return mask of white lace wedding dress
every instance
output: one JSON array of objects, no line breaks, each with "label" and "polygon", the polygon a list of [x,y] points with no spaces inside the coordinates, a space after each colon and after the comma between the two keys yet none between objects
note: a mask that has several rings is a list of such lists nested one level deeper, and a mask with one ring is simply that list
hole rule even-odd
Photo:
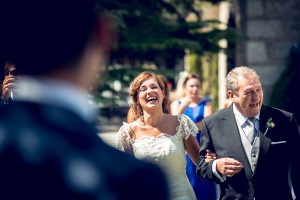
[{"label": "white lace wedding dress", "polygon": [[196,199],[194,192],[190,184],[186,175],[186,165],[185,150],[183,141],[187,139],[191,135],[195,136],[198,130],[196,126],[187,116],[183,115],[178,115],[179,125],[176,130],[176,134],[172,135],[166,133],[162,133],[161,135],[156,137],[150,136],[144,136],[135,140],[132,140],[129,135],[129,124],[125,123],[123,125],[118,132],[115,146],[119,149],[124,151],[124,146],[129,145],[133,151],[135,157],[141,159],[149,160],[159,165],[165,173],[168,180],[171,193],[171,200],[191,200]]}]

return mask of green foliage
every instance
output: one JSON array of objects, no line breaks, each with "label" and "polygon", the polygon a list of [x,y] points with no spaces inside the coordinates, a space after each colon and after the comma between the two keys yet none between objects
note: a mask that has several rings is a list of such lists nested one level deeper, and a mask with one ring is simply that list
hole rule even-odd
[{"label": "green foliage", "polygon": [[217,54],[212,53],[208,53],[200,57],[194,54],[189,56],[189,63],[190,67],[189,72],[198,74],[201,79],[202,84],[201,93],[202,96],[208,96],[212,98],[213,102],[214,108],[218,107],[218,58]]},{"label": "green foliage", "polygon": [[[108,0],[104,1],[100,1],[102,5],[101,9],[110,13],[117,23],[119,34],[119,38],[118,45],[112,55],[112,63],[124,63],[124,60],[137,61],[150,61],[160,66],[164,65],[169,68],[174,68],[173,64],[179,59],[183,57],[185,49],[189,49],[191,53],[195,53],[199,55],[205,52],[215,52],[220,50],[218,43],[219,39],[230,37],[227,30],[221,30],[217,29],[219,22],[215,21],[201,21],[201,10],[196,6],[202,1],[196,0],[157,0],[153,1],[149,0],[116,0],[112,1]],[[175,61],[168,63],[171,54]],[[193,13],[193,20],[186,20]],[[131,65],[135,65],[134,61]],[[219,1],[212,1],[215,3]],[[200,31],[204,29],[207,31]]]},{"label": "green foliage", "polygon": [[[112,68],[108,68],[105,76],[101,77],[103,84],[97,96],[103,106],[109,106],[114,107],[126,104],[129,84],[138,73],[146,69],[142,67],[147,63],[154,64],[161,71],[157,72],[164,75],[168,78],[174,79],[177,73],[174,69],[176,64],[183,58],[187,49],[193,54],[202,55],[208,52],[217,52],[222,50],[218,44],[219,40],[224,38],[228,40],[235,38],[233,30],[223,30],[219,29],[219,22],[214,20],[204,21],[201,18],[201,12],[199,5],[203,2],[199,0],[103,0],[99,0],[98,9],[109,14],[115,20],[118,31],[118,42],[111,56],[111,64]],[[211,0],[212,3],[217,3],[221,0]],[[116,85],[121,86],[116,90]]]}]

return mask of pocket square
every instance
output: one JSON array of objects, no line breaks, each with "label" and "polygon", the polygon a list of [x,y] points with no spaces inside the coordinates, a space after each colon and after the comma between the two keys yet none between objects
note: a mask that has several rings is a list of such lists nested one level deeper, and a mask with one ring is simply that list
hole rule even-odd
[{"label": "pocket square", "polygon": [[272,145],[278,144],[282,144],[287,142],[285,141],[277,141],[275,142],[271,142]]}]

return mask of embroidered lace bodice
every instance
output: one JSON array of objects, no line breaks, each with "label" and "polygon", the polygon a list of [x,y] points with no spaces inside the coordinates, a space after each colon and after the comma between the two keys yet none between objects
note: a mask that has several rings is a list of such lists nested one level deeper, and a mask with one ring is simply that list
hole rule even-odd
[{"label": "embroidered lace bodice", "polygon": [[184,142],[191,134],[193,138],[197,134],[198,130],[196,126],[187,116],[183,115],[178,115],[179,124],[174,135],[163,133],[156,137],[152,136],[143,136],[134,140],[130,138],[129,133],[130,124],[124,123],[118,132],[115,146],[120,150],[124,151],[124,144],[132,147],[134,155],[136,158],[148,160],[157,164],[160,166],[167,176],[171,192],[171,200],[182,200],[186,199],[189,200],[196,199],[195,195],[186,175],[186,164]]}]

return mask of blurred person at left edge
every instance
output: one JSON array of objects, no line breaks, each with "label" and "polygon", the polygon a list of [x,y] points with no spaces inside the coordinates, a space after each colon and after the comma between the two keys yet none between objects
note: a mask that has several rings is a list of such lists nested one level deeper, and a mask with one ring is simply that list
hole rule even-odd
[{"label": "blurred person at left edge", "polygon": [[[97,77],[100,73],[107,57],[113,40],[113,28],[111,21],[104,14],[99,1],[100,15],[96,15],[94,2],[89,0],[47,0],[43,1],[33,0],[2,0],[0,4],[0,25],[1,29],[0,44],[0,55],[2,60],[12,59],[17,66],[20,77],[14,98],[14,103],[0,107],[0,199],[77,199],[103,199],[107,200],[118,199],[139,199],[142,194],[144,199],[168,199],[168,190],[166,180],[161,170],[155,165],[134,158],[106,145],[97,135],[95,124],[96,112],[87,102],[87,89],[97,85]],[[131,188],[139,188],[133,192]]]},{"label": "blurred person at left edge", "polygon": [[17,70],[15,64],[9,61],[7,61],[4,67],[4,70],[5,76],[3,80],[1,93],[2,91],[1,100],[3,104],[7,104],[13,101],[14,97],[14,93],[13,91],[15,87],[15,83],[17,78]]}]

